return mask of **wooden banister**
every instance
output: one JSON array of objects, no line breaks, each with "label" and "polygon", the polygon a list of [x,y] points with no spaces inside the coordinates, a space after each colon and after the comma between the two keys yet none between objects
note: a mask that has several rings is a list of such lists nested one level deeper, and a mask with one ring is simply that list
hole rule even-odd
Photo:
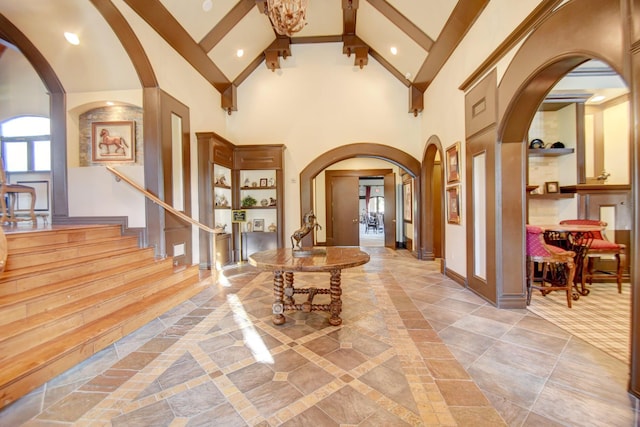
[{"label": "wooden banister", "polygon": [[193,225],[207,232],[211,233],[211,238],[212,242],[211,247],[212,252],[211,255],[211,261],[212,269],[214,269],[215,261],[214,259],[215,255],[215,234],[220,234],[222,230],[213,229],[197,221],[163,201],[117,170],[110,166],[106,166],[106,169],[116,176],[116,180],[123,180],[128,184],[153,202],[159,205],[172,214]]}]

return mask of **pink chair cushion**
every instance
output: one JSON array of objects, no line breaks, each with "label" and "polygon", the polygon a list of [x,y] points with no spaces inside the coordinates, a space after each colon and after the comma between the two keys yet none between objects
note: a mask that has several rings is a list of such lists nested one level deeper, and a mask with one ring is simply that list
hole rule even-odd
[{"label": "pink chair cushion", "polygon": [[597,250],[618,250],[622,247],[619,244],[605,240],[599,239],[594,239],[592,243],[591,244],[590,249]]},{"label": "pink chair cushion", "polygon": [[566,252],[566,250],[560,247],[559,247],[552,245],[548,245],[548,244],[546,245],[549,250],[555,253],[562,253]]}]

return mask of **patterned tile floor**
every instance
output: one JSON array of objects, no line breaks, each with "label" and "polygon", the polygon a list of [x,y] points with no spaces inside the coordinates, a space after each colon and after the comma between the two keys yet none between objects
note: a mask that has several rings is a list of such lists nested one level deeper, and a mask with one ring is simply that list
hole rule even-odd
[{"label": "patterned tile floor", "polygon": [[[627,365],[526,310],[499,310],[439,273],[439,263],[417,261],[406,251],[370,247],[371,261],[363,266],[343,271],[343,325],[328,326],[326,313],[289,313],[285,326],[271,324],[271,275],[245,265],[226,270],[224,277],[205,291],[46,384],[0,412],[0,426],[310,426],[444,426],[637,425],[636,399],[626,393]],[[328,282],[328,275],[298,274],[295,282]]]}]

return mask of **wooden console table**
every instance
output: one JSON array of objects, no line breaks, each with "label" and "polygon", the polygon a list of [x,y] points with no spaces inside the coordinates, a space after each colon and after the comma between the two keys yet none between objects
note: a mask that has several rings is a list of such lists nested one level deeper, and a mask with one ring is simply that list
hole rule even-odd
[{"label": "wooden console table", "polygon": [[[325,248],[312,249],[304,248],[312,254],[306,256],[294,256],[294,251],[289,248],[274,249],[256,253],[249,256],[249,263],[256,267],[273,272],[274,278],[273,324],[280,325],[285,323],[284,310],[296,310],[305,312],[318,311],[326,311],[330,313],[329,323],[335,327],[342,323],[340,316],[342,309],[341,270],[365,264],[370,260],[369,254],[362,251],[357,247],[327,247]],[[313,287],[307,288],[294,288],[294,272],[330,272],[330,289]],[[313,297],[318,294],[330,294],[330,304],[313,304]],[[294,294],[308,294],[308,300],[300,304],[295,301]]]}]

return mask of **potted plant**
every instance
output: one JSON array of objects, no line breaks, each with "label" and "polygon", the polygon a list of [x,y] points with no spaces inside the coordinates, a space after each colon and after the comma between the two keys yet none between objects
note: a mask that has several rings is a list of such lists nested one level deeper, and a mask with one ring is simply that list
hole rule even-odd
[{"label": "potted plant", "polygon": [[252,207],[256,205],[257,204],[257,200],[250,195],[248,195],[242,199],[242,207]]}]

